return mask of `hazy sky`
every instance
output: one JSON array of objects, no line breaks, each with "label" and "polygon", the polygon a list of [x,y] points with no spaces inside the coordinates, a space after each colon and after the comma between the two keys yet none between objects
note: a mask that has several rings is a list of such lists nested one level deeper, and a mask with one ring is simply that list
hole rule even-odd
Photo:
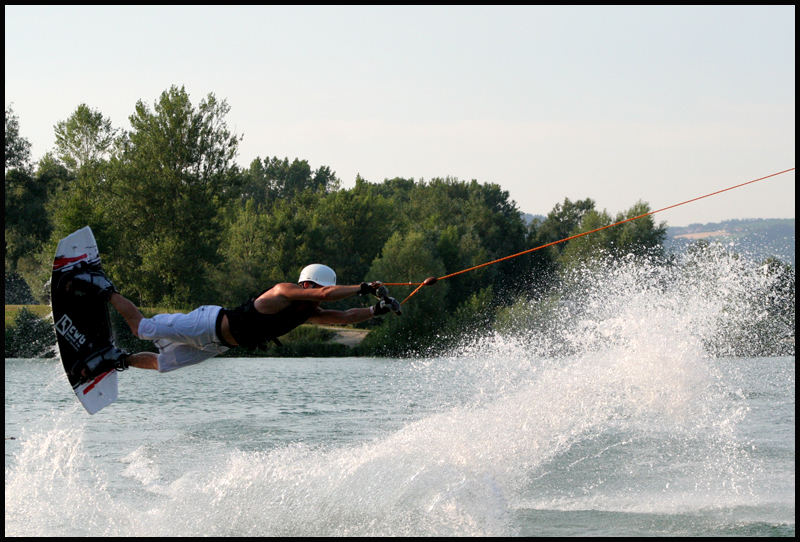
[{"label": "hazy sky", "polygon": [[[34,161],[54,146],[53,127],[84,102],[127,130],[137,99],[151,106],[170,85],[185,86],[195,105],[210,92],[229,103],[228,127],[244,136],[237,161],[246,167],[254,158],[272,156],[307,159],[312,168],[329,165],[348,188],[359,174],[373,183],[397,176],[417,179],[450,176],[500,184],[526,213],[545,214],[558,202],[589,197],[613,215],[642,199],[656,209],[795,166],[795,6],[646,6],[599,7],[519,6],[261,6],[5,6],[5,102],[19,117],[21,135],[31,141]],[[657,220],[676,226],[735,218],[794,218],[795,176],[793,172],[655,215]]]}]

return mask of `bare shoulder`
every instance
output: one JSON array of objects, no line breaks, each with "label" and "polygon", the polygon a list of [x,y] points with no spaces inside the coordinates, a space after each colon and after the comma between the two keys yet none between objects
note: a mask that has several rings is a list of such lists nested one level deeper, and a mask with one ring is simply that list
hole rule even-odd
[{"label": "bare shoulder", "polygon": [[261,294],[260,298],[269,298],[281,296],[290,298],[293,293],[302,292],[302,287],[297,284],[285,282],[276,284],[273,287]]},{"label": "bare shoulder", "polygon": [[254,301],[254,305],[257,311],[266,314],[270,314],[278,312],[283,309],[291,303],[294,297],[291,293],[299,286],[289,283],[279,283],[263,293]]},{"label": "bare shoulder", "polygon": [[279,283],[259,296],[258,301],[262,303],[266,302],[283,304],[295,301],[319,301],[321,297],[322,289],[305,289],[300,285],[293,283]]}]

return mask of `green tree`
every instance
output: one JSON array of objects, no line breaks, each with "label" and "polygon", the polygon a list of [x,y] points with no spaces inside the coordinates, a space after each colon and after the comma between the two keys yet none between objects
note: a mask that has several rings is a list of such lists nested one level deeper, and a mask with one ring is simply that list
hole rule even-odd
[{"label": "green tree", "polygon": [[266,265],[270,247],[269,245],[267,215],[257,212],[255,199],[248,199],[243,206],[237,206],[223,230],[220,247],[221,261],[220,265],[213,274],[220,303],[230,305],[237,304],[245,298],[266,287],[266,282],[273,271]]},{"label": "green tree", "polygon": [[562,265],[566,267],[575,265],[603,255],[609,257],[619,257],[629,254],[659,256],[663,255],[663,241],[666,236],[666,224],[655,225],[652,215],[642,216],[650,211],[648,204],[640,201],[625,212],[618,213],[614,219],[605,211],[599,212],[592,209],[583,214],[579,222],[569,234],[574,235],[590,231],[630,219],[636,219],[568,241],[559,258]]},{"label": "green tree", "polygon": [[[67,169],[61,161],[55,157],[52,152],[48,152],[37,162],[36,175],[47,188],[48,194],[48,199],[52,203],[53,199],[61,196],[68,190],[75,179],[75,175]],[[47,212],[52,213],[52,208]]]},{"label": "green tree", "polygon": [[[537,233],[537,241],[541,244],[551,243],[573,235],[573,231],[580,231],[585,214],[595,210],[595,202],[590,198],[573,202],[566,197],[564,202],[556,204],[538,228]],[[553,249],[557,254],[564,250],[565,244],[553,245]]]},{"label": "green tree", "polygon": [[70,171],[75,172],[86,166],[108,158],[118,135],[118,130],[113,128],[110,119],[103,116],[101,112],[90,108],[83,102],[71,116],[55,125],[56,151],[58,157]]},{"label": "green tree", "polygon": [[4,239],[5,249],[5,267],[6,273],[16,273],[21,260],[36,252],[48,237],[51,229],[49,218],[45,208],[47,201],[47,187],[42,177],[32,175],[21,169],[12,169],[6,172],[5,179],[4,217],[5,233]]},{"label": "green tree", "polygon": [[6,173],[5,222],[6,273],[11,272],[13,278],[22,277],[36,300],[47,301],[49,294],[44,287],[50,276],[51,261],[55,244],[50,242],[57,214],[65,187],[71,182],[72,177],[63,166],[48,153],[38,161],[34,175],[22,170],[11,170]]},{"label": "green tree", "polygon": [[235,202],[236,205],[243,204],[248,200],[252,200],[258,209],[263,209],[268,203],[271,204],[276,197],[272,190],[270,180],[264,164],[260,158],[253,159],[248,168],[242,172],[242,184],[238,202]]},{"label": "green tree", "polygon": [[[663,243],[667,235],[667,224],[663,222],[657,225],[652,215],[648,215],[611,228],[614,232],[614,246],[618,254],[649,254],[659,256],[663,255]],[[615,223],[643,215],[651,211],[649,204],[639,201],[626,211],[622,213],[618,213],[614,220]]]},{"label": "green tree", "polygon": [[243,174],[242,200],[253,198],[258,206],[271,205],[276,199],[294,199],[306,191],[320,195],[336,191],[341,183],[329,166],[321,166],[313,171],[307,160],[302,160],[295,158],[291,163],[287,158],[270,157],[263,159],[257,158],[251,162],[250,166]]},{"label": "green tree", "polygon": [[15,169],[30,170],[31,149],[31,145],[30,141],[20,135],[19,126],[19,119],[10,106],[5,109],[5,141],[4,170]]},{"label": "green tree", "polygon": [[366,276],[374,259],[386,242],[393,230],[393,223],[390,203],[384,198],[362,190],[354,189],[339,191],[324,195],[318,201],[310,221],[310,230],[308,231],[309,249],[317,261],[326,262],[335,269],[340,283],[356,284],[363,280],[375,280]]},{"label": "green tree", "polygon": [[[385,315],[383,324],[369,335],[362,344],[365,351],[381,355],[403,355],[429,347],[435,340],[436,333],[448,316],[443,309],[450,288],[446,281],[428,287],[424,287],[407,303],[403,307],[403,316]],[[395,232],[386,243],[380,256],[374,260],[369,272],[369,276],[387,282],[405,282],[419,277],[440,276],[444,273],[444,265],[436,255],[435,242],[431,236],[418,231],[412,231],[406,234]],[[391,293],[400,301],[405,297],[401,286]]]},{"label": "green tree", "polygon": [[[565,242],[561,248],[558,260],[562,268],[580,264],[594,258],[602,257],[604,251],[608,250],[613,243],[614,236],[611,228],[606,229]],[[611,218],[606,211],[598,211],[592,208],[584,214],[568,236],[572,236],[589,231],[611,224]]]},{"label": "green tree", "polygon": [[[528,248],[526,241],[527,230],[515,203],[509,197],[508,192],[503,190],[496,184],[460,181],[452,178],[436,178],[427,183],[421,182],[416,184],[405,194],[407,187],[395,180],[401,191],[395,207],[402,219],[399,228],[408,230],[420,227],[438,237],[438,250],[448,274],[513,254]],[[506,295],[509,289],[520,283],[531,271],[531,259],[514,259],[451,278],[452,288],[469,294],[488,284],[492,285],[497,295]],[[448,309],[455,308],[448,304]]]},{"label": "green tree", "polygon": [[159,97],[152,110],[142,101],[137,102],[135,112],[130,118],[132,129],[123,142],[121,155],[110,160],[107,179],[101,179],[103,193],[108,198],[103,209],[109,219],[111,240],[116,248],[107,265],[120,280],[121,289],[136,298],[140,303],[185,306],[209,300],[209,271],[218,263],[221,228],[220,213],[229,199],[238,196],[239,187],[238,170],[233,162],[240,139],[229,131],[224,118],[230,107],[211,93],[195,107],[183,87],[173,86]]},{"label": "green tree", "polygon": [[221,299],[230,304],[237,304],[247,297],[257,294],[279,282],[294,282],[301,268],[311,259],[306,233],[308,229],[307,216],[294,202],[278,201],[268,213],[259,210],[254,200],[248,200],[245,204],[235,210],[223,233],[220,251],[222,261],[213,275]]}]

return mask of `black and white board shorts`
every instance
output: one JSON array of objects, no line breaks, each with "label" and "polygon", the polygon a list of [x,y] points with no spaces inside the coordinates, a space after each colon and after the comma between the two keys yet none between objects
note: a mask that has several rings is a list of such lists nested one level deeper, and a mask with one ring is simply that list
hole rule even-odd
[{"label": "black and white board shorts", "polygon": [[223,345],[216,332],[216,321],[222,306],[206,305],[198,308],[187,314],[179,313],[159,314],[149,318],[143,318],[140,322],[138,330],[139,338],[153,341],[159,350],[158,361],[158,372],[164,372],[199,363],[209,358],[227,351],[228,347]]}]

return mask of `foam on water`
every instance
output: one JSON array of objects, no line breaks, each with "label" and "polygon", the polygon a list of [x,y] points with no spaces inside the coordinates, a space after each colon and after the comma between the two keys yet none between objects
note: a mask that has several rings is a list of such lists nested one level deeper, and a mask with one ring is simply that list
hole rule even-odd
[{"label": "foam on water", "polygon": [[[639,258],[578,268],[567,280],[545,323],[526,317],[540,310],[534,303],[510,329],[478,335],[447,356],[415,360],[401,369],[441,392],[441,406],[385,436],[351,446],[292,444],[261,452],[232,449],[224,444],[188,438],[167,449],[144,444],[127,455],[114,473],[100,467],[84,445],[82,425],[59,430],[60,422],[27,436],[11,469],[6,471],[6,534],[181,535],[356,535],[519,535],[518,513],[528,510],[589,510],[670,514],[771,503],[772,497],[755,483],[763,466],[738,428],[750,407],[743,392],[724,378],[714,356],[730,349],[724,338],[735,334],[745,320],[763,317],[755,311],[774,288],[775,278],[754,263],[721,253],[689,256],[681,265],[662,267]],[[115,493],[118,473],[140,490]]]}]

